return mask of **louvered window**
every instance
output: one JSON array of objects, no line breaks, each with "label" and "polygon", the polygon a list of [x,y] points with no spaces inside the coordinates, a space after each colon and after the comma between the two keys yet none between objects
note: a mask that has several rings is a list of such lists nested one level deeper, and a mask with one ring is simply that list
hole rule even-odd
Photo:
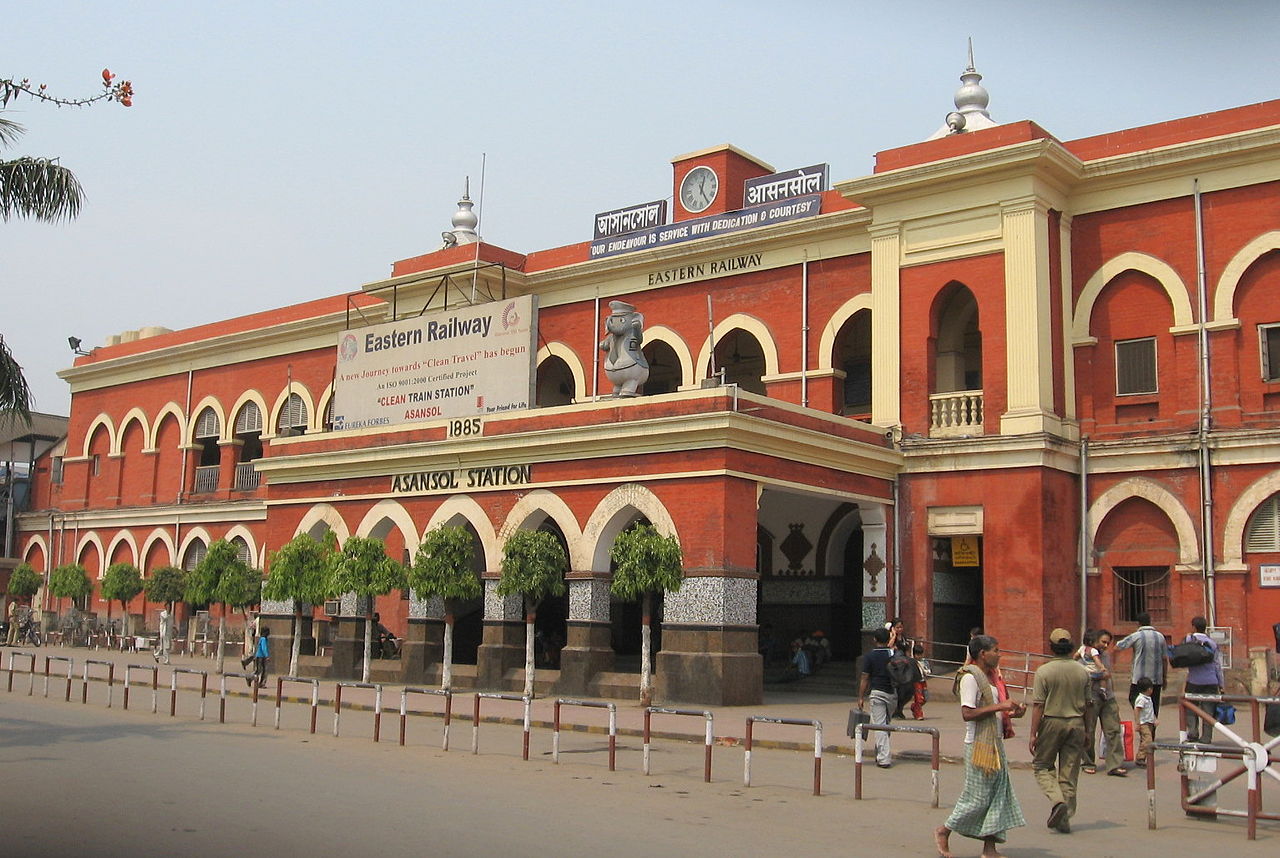
[{"label": "louvered window", "polygon": [[1270,324],[1268,325],[1259,325],[1262,372],[1263,380],[1269,382],[1280,381],[1280,324]]},{"label": "louvered window", "polygon": [[190,544],[186,552],[183,562],[183,569],[189,572],[194,570],[207,554],[207,547],[203,541],[198,540]]},{"label": "louvered window", "polygon": [[1270,497],[1259,506],[1249,523],[1246,534],[1245,542],[1246,552],[1280,552],[1280,493]]},{"label": "louvered window", "polygon": [[1117,395],[1150,394],[1158,392],[1157,378],[1156,343],[1154,337],[1115,342],[1116,390]]},{"label": "louvered window", "polygon": [[235,548],[238,560],[247,565],[252,566],[252,551],[244,538],[237,536],[231,540],[231,544]]},{"label": "louvered window", "polygon": [[286,429],[305,430],[308,422],[308,414],[306,404],[299,394],[294,393],[289,395],[281,411],[277,425],[280,430]]},{"label": "louvered window", "polygon": [[220,427],[217,413],[210,406],[201,412],[197,419],[196,425],[195,438],[204,439],[219,437],[220,431]]},{"label": "louvered window", "polygon": [[237,416],[235,426],[235,434],[239,435],[262,431],[262,417],[261,412],[256,403],[250,402],[243,406]]}]

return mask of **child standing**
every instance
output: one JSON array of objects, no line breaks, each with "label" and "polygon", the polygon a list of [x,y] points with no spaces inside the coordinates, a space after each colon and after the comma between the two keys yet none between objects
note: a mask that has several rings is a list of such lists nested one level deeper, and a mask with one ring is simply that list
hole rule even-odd
[{"label": "child standing", "polygon": [[914,683],[914,690],[911,709],[914,720],[924,720],[923,707],[928,699],[927,681],[930,675],[928,662],[924,658],[924,647],[920,642],[913,645],[912,653],[916,668]]},{"label": "child standing", "polygon": [[1138,693],[1134,701],[1135,722],[1138,730],[1140,743],[1135,756],[1135,764],[1140,767],[1146,767],[1146,759],[1150,746],[1154,741],[1157,720],[1154,712],[1153,701],[1150,695],[1154,687],[1152,682],[1149,678],[1143,677],[1137,683]]}]

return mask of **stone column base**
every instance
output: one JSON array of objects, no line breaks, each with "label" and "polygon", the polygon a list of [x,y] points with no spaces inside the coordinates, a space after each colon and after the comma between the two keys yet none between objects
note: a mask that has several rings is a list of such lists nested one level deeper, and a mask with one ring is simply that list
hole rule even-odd
[{"label": "stone column base", "polygon": [[747,705],[763,703],[763,663],[758,651],[758,630],[756,626],[704,626],[663,624],[663,649],[658,653],[655,675],[655,695],[662,702],[685,702],[709,705]]},{"label": "stone column base", "polygon": [[590,682],[602,671],[612,671],[615,665],[615,657],[611,641],[611,625],[607,622],[568,620],[567,625],[567,642],[560,654],[560,677],[555,689],[558,694],[583,695],[588,694]]},{"label": "stone column base", "polygon": [[332,647],[332,657],[331,678],[343,680],[359,680],[362,674],[364,650],[364,633],[365,619],[361,617],[342,616],[334,619],[337,625]]},{"label": "stone column base", "polygon": [[[278,616],[261,614],[260,619],[260,628],[269,630],[269,655],[267,670],[269,675],[287,675],[289,671],[292,651],[293,615]],[[244,657],[243,651],[231,653],[238,661]],[[250,664],[248,670],[242,672],[252,672],[254,666]]]},{"label": "stone column base", "polygon": [[482,641],[477,654],[477,682],[479,688],[504,689],[506,672],[513,668],[523,668],[525,663],[525,623],[521,620],[491,620],[484,620]]},{"label": "stone column base", "polygon": [[444,620],[423,618],[409,618],[406,636],[401,642],[402,650],[401,658],[402,670],[401,682],[411,685],[418,685],[438,681],[442,669]]}]

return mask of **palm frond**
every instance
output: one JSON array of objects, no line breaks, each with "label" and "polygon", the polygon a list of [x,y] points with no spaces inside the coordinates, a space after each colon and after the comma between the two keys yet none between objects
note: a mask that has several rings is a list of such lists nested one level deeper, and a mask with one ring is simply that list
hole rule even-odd
[{"label": "palm frond", "polygon": [[0,219],[7,221],[13,216],[28,217],[47,222],[72,219],[79,213],[83,197],[82,188],[73,173],[52,159],[24,157],[0,162]]},{"label": "palm frond", "polygon": [[25,132],[25,128],[19,123],[0,117],[0,145],[8,146],[13,144]]},{"label": "palm frond", "polygon": [[12,354],[2,335],[0,335],[0,415],[14,415],[26,425],[30,424],[30,409],[33,397],[29,386],[23,374],[22,369]]}]

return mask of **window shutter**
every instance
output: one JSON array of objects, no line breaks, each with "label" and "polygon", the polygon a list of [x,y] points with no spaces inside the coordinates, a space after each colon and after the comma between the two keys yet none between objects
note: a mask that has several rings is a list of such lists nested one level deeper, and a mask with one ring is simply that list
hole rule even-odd
[{"label": "window shutter", "polygon": [[1134,340],[1115,342],[1116,395],[1154,393],[1158,392],[1156,359],[1156,343],[1154,337]]},{"label": "window shutter", "polygon": [[243,537],[236,536],[232,541],[232,545],[236,550],[238,560],[248,566],[252,566],[252,554],[249,546]]},{"label": "window shutter", "polygon": [[203,439],[210,438],[217,438],[220,433],[220,428],[217,414],[211,407],[207,407],[200,414],[197,419],[196,429],[194,437]]},{"label": "window shutter", "polygon": [[183,569],[189,572],[194,570],[207,554],[207,547],[203,541],[196,541],[189,546],[183,563]]},{"label": "window shutter", "polygon": [[262,417],[261,412],[256,403],[248,402],[241,409],[236,419],[235,430],[236,435],[246,434],[262,431]]},{"label": "window shutter", "polygon": [[290,394],[279,416],[278,429],[297,428],[306,429],[308,419],[308,415],[305,403],[299,394]]},{"label": "window shutter", "polygon": [[1247,552],[1273,552],[1280,551],[1280,495],[1273,495],[1260,505],[1250,521],[1246,535],[1245,546]]}]

